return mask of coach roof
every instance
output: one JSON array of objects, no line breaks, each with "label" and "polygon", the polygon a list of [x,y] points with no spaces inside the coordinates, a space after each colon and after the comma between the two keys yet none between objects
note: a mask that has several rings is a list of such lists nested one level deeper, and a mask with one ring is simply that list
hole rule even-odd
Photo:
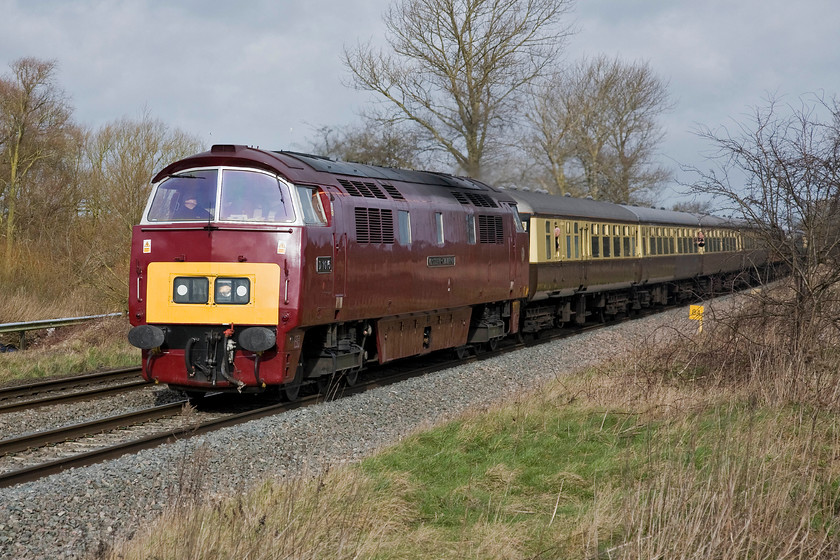
[{"label": "coach roof", "polygon": [[518,202],[518,208],[521,213],[548,216],[556,216],[627,222],[638,222],[638,218],[624,207],[612,203],[587,199],[575,198],[568,196],[558,196],[545,193],[516,190],[507,191]]}]

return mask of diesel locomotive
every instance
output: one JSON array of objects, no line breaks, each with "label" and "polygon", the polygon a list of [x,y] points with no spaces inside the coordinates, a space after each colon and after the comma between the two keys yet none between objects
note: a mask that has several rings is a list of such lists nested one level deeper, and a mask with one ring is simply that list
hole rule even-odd
[{"label": "diesel locomotive", "polygon": [[157,174],[141,221],[133,230],[129,288],[130,342],[142,350],[144,377],[198,395],[206,391],[280,389],[287,399],[297,398],[301,385],[341,376],[351,385],[365,366],[450,348],[460,352],[494,347],[504,336],[534,333],[569,322],[582,324],[591,316],[602,318],[684,298],[760,269],[768,258],[742,226],[718,218],[492,187],[477,180],[438,173],[347,163],[295,152],[275,152],[234,145],[215,145],[208,151],[171,163]]}]

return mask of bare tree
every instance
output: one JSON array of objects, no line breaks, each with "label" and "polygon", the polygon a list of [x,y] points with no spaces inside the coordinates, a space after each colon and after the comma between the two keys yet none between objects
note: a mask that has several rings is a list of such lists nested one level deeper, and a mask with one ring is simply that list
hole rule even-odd
[{"label": "bare tree", "polygon": [[312,143],[312,151],[317,154],[341,160],[388,167],[411,168],[423,167],[424,162],[422,144],[416,130],[410,129],[372,118],[365,118],[361,124],[344,127],[323,126],[316,131],[317,137]]},{"label": "bare tree", "polygon": [[27,177],[47,160],[60,156],[69,131],[71,109],[63,91],[54,83],[55,61],[44,61],[33,58],[21,58],[11,65],[12,75],[0,79],[0,153],[2,168],[0,175],[0,200],[2,204],[2,218],[5,222],[5,251],[7,264],[11,258],[16,226],[17,204]]},{"label": "bare tree", "polygon": [[556,183],[554,190],[622,203],[644,200],[670,177],[670,173],[652,162],[664,133],[657,121],[660,114],[669,109],[667,87],[645,63],[627,63],[601,55],[591,59],[585,59],[567,70],[556,74],[535,93],[529,116],[533,131],[529,144],[532,152],[550,172]]},{"label": "bare tree", "polygon": [[556,60],[569,31],[559,20],[570,9],[572,0],[399,0],[392,4],[384,17],[390,52],[385,52],[368,44],[345,50],[344,59],[356,87],[382,95],[391,113],[388,118],[396,122],[413,123],[422,133],[428,146],[445,151],[465,173],[480,178],[483,165],[497,142],[519,119],[524,86],[545,73]]},{"label": "bare tree", "polygon": [[150,181],[154,174],[167,163],[195,153],[201,149],[201,143],[198,139],[179,130],[171,130],[162,122],[152,118],[145,110],[138,120],[124,118],[105,125],[88,137],[84,154],[85,184],[76,235],[87,236],[98,241],[89,245],[90,251],[78,261],[79,273],[90,282],[94,282],[115,303],[125,304],[128,256],[132,226],[139,222],[150,192]]},{"label": "bare tree", "polygon": [[773,302],[792,327],[792,351],[797,355],[805,355],[829,324],[840,330],[840,323],[831,304],[836,303],[838,283],[840,279],[840,129],[840,106],[836,98],[829,102],[822,98],[802,98],[798,106],[784,105],[771,98],[766,106],[755,108],[750,121],[738,124],[734,131],[704,128],[698,133],[716,148],[709,170],[687,168],[699,177],[693,187],[694,192],[713,196],[727,210],[744,219],[760,236],[761,243],[791,271],[795,296],[792,302]]}]

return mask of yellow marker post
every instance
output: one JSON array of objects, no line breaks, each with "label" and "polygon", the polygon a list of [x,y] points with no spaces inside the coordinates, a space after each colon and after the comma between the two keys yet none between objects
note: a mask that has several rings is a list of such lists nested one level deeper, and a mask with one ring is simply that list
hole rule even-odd
[{"label": "yellow marker post", "polygon": [[704,306],[696,305],[691,305],[689,312],[689,319],[698,321],[698,333],[702,333],[703,325]]}]

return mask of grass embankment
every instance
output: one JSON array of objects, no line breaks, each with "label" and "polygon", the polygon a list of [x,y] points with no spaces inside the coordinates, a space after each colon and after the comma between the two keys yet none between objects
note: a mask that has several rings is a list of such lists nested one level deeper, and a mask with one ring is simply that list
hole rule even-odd
[{"label": "grass embankment", "polygon": [[[140,351],[128,344],[127,335],[130,326],[126,317],[117,317],[97,320],[76,326],[59,328],[52,331],[32,331],[26,334],[27,350],[0,353],[0,385],[35,381],[39,379],[80,374],[105,369],[140,365]],[[9,336],[5,343],[17,344],[17,336]]]},{"label": "grass embankment", "polygon": [[770,324],[742,319],[678,342],[665,350],[644,349],[601,368],[579,373],[486,414],[474,414],[416,436],[358,465],[286,483],[270,483],[234,499],[204,500],[200,491],[184,491],[171,510],[116,552],[113,558],[507,558],[836,558],[840,552],[839,425],[836,417],[839,357],[822,351],[802,362],[777,346],[779,333]]}]

